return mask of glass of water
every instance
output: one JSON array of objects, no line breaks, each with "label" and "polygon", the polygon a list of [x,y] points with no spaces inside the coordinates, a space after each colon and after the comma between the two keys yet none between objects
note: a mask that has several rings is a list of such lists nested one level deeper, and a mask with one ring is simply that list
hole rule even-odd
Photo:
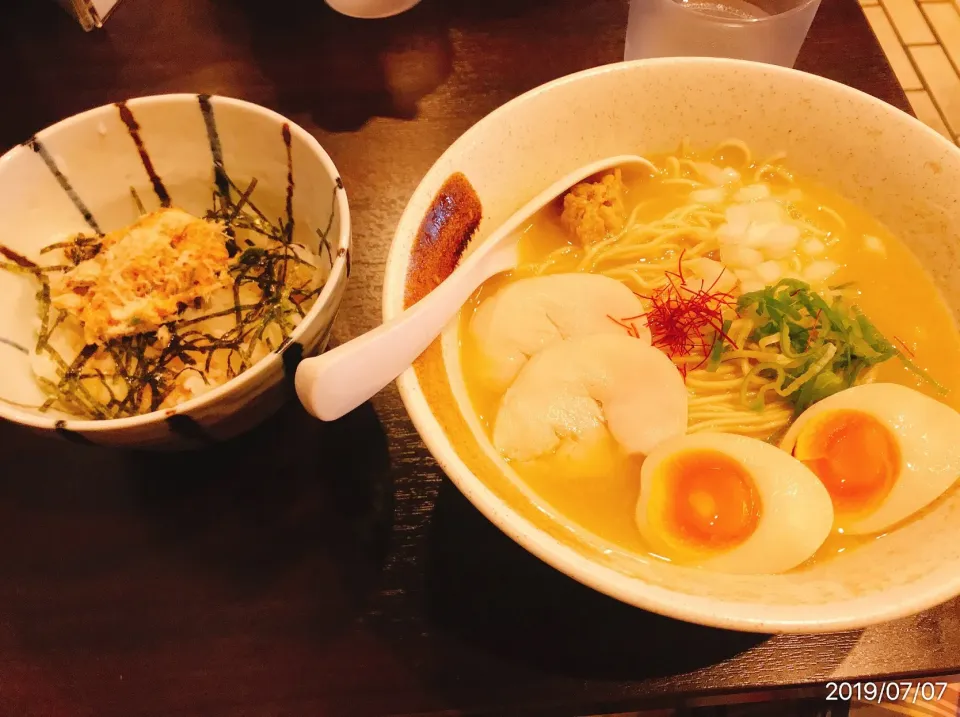
[{"label": "glass of water", "polygon": [[631,0],[625,50],[625,60],[657,57],[684,56],[722,57],[751,60],[792,67],[821,0]]}]

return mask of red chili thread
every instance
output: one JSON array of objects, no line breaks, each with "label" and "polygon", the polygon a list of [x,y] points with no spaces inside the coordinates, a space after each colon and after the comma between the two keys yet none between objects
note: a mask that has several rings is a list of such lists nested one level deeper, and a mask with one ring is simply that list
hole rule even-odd
[{"label": "red chili thread", "polygon": [[820,318],[822,313],[822,309],[818,309],[817,313],[814,320],[814,325],[808,333],[806,345],[804,351],[808,350],[813,341],[819,337]]},{"label": "red chili thread", "polygon": [[619,326],[625,329],[632,338],[639,338],[639,332],[635,324],[626,322],[639,317],[629,317],[622,320],[618,320],[611,315],[607,315],[608,318]]},{"label": "red chili thread", "polygon": [[[736,301],[729,292],[714,291],[720,276],[707,288],[702,281],[699,288],[693,288],[687,282],[682,269],[683,252],[680,254],[677,271],[665,271],[667,283],[649,295],[638,295],[649,307],[644,315],[611,320],[627,329],[631,336],[637,337],[636,327],[631,322],[643,318],[652,333],[652,345],[662,350],[673,360],[687,356],[700,354],[704,359],[692,369],[704,366],[717,340],[733,345],[733,341],[723,330],[723,309],[732,307]],[[690,367],[685,364],[679,364],[679,369],[685,378]],[[714,330],[714,336],[709,338],[703,334],[708,327]]]},{"label": "red chili thread", "polygon": [[903,340],[896,336],[893,336],[894,340],[901,346],[911,359],[915,358],[915,353],[907,346]]}]

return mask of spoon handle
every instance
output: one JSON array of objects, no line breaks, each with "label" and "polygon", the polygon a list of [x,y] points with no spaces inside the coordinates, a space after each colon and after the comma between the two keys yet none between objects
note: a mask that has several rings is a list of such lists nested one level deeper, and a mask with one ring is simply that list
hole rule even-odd
[{"label": "spoon handle", "polygon": [[295,383],[299,399],[310,414],[324,421],[336,420],[368,400],[398,377],[433,341],[481,283],[491,276],[516,264],[516,245],[508,245],[465,262],[443,282],[413,306],[375,329],[318,356],[302,361],[297,369]]},{"label": "spoon handle", "polygon": [[519,237],[512,234],[537,211],[578,181],[611,167],[642,165],[650,172],[658,171],[649,161],[634,155],[620,155],[599,160],[581,167],[558,180],[527,203],[495,231],[438,286],[417,303],[390,321],[367,333],[319,356],[301,361],[296,374],[295,384],[299,399],[310,414],[324,421],[334,421],[368,400],[406,370],[440,333],[480,284],[493,275],[516,266]]}]

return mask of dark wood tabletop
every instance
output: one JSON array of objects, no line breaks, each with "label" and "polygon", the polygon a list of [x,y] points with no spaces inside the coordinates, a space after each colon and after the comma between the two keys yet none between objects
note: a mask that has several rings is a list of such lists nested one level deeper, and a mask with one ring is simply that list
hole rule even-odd
[{"label": "dark wood tabletop", "polygon": [[[0,714],[84,717],[208,715],[373,715],[402,713],[583,714],[681,702],[695,697],[818,683],[829,679],[960,671],[960,602],[862,632],[806,637],[737,634],[685,624],[630,608],[579,585],[530,556],[486,521],[444,477],[418,438],[393,386],[367,405],[333,425],[312,421],[294,402],[257,431],[227,445],[182,455],[141,455],[57,442],[2,423],[0,431]],[[418,180],[447,146],[478,119],[523,91],[566,73],[621,59],[626,19],[626,0],[427,0],[405,16],[377,22],[338,17],[319,0],[124,0],[103,30],[87,34],[50,0],[12,0],[0,8],[0,56],[3,72],[0,149],[21,141],[48,124],[87,108],[140,95],[177,91],[233,95],[277,109],[315,134],[337,163],[348,191],[354,224],[354,270],[334,336],[341,342],[379,324],[381,279],[393,228]],[[798,65],[906,108],[908,104],[854,0],[824,0]]]}]

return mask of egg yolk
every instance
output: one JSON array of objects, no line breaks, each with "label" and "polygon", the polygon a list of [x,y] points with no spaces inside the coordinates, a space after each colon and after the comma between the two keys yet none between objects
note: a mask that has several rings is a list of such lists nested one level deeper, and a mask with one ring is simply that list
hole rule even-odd
[{"label": "egg yolk", "polygon": [[886,426],[868,413],[851,410],[825,412],[811,419],[798,436],[793,454],[818,476],[830,494],[837,513],[854,514],[867,512],[876,506],[890,492],[898,476],[901,459],[897,441]]},{"label": "egg yolk", "polygon": [[666,460],[661,467],[663,479],[663,513],[668,531],[692,546],[714,550],[727,549],[743,542],[756,530],[760,515],[760,502],[751,476],[741,464],[723,453],[711,450],[697,450],[679,453]]}]

